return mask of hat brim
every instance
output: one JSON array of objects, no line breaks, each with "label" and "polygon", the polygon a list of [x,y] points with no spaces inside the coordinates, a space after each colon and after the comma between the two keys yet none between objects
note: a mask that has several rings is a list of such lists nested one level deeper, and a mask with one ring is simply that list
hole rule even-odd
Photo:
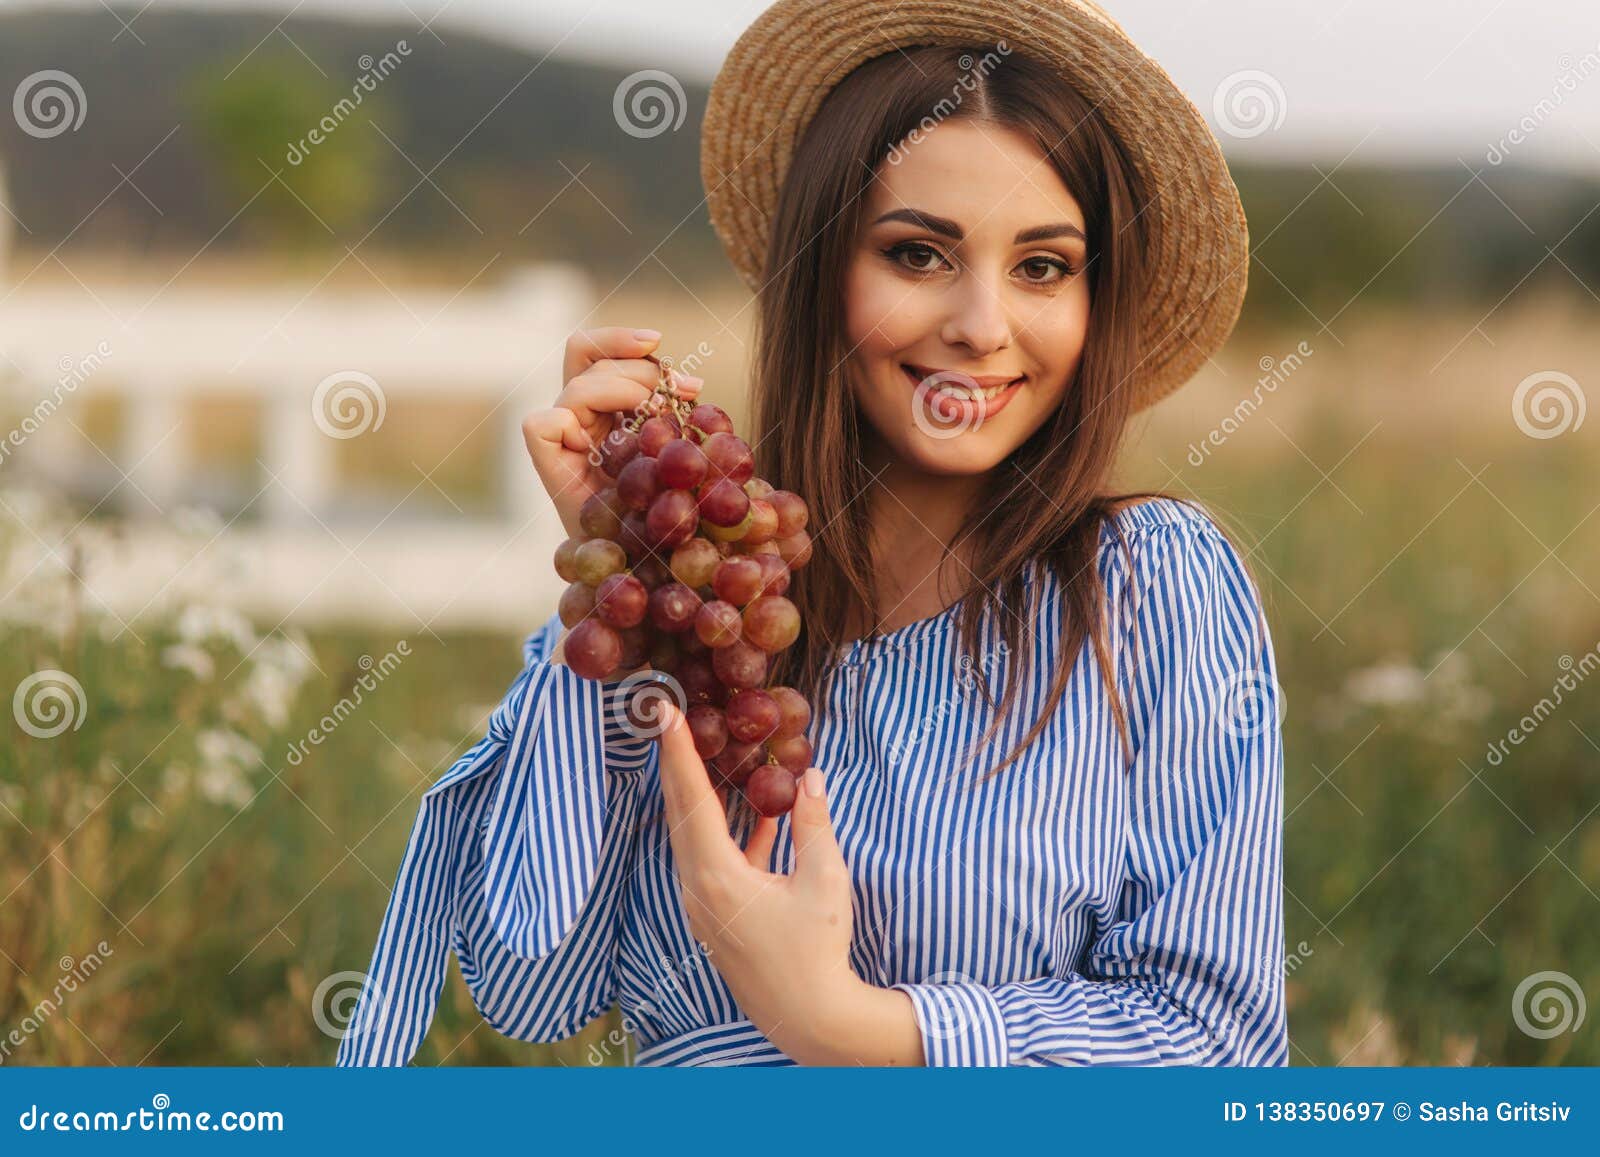
[{"label": "hat brim", "polygon": [[711,88],[702,128],[701,172],[711,223],[743,282],[754,292],[760,289],[773,210],[797,142],[829,91],[857,66],[886,52],[913,45],[1006,44],[1056,68],[1097,110],[1122,143],[1153,201],[1141,211],[1151,221],[1151,282],[1141,323],[1142,353],[1123,387],[1135,391],[1135,410],[1152,405],[1187,381],[1227,341],[1242,307],[1248,277],[1248,229],[1239,195],[1216,138],[1193,103],[1108,15],[1082,0],[905,0],[886,10],[880,0],[778,0],[733,45]]}]

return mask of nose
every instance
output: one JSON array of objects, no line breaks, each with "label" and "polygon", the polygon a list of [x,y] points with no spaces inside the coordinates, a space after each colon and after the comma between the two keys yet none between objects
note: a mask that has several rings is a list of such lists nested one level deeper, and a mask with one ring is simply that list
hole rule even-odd
[{"label": "nose", "polygon": [[970,271],[961,280],[961,286],[952,300],[952,310],[942,326],[941,338],[949,346],[965,346],[976,360],[1012,344],[1012,326],[1001,293],[980,276]]}]

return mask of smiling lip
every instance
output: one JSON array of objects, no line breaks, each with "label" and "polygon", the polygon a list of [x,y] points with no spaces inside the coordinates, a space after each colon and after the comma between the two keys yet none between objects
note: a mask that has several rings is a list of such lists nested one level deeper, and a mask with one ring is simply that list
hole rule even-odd
[{"label": "smiling lip", "polygon": [[[991,418],[1002,410],[1017,393],[1026,380],[1026,375],[1012,378],[998,375],[971,376],[960,371],[942,371],[902,363],[902,370],[916,387],[937,374],[944,374],[925,402],[941,417],[947,419],[963,416],[979,421]],[[945,395],[941,386],[948,384],[962,386],[972,382],[984,389],[1002,386],[1008,387],[991,397],[971,394],[962,389]]]}]

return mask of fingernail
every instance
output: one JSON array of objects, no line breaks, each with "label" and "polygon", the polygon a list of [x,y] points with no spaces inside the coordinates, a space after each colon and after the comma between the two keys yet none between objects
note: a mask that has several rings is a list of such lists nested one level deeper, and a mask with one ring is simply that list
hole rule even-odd
[{"label": "fingernail", "polygon": [[647,342],[659,340],[662,336],[661,332],[650,329],[637,329],[633,332],[636,339]]},{"label": "fingernail", "polygon": [[816,768],[808,768],[803,777],[803,786],[805,794],[813,798],[823,798],[825,791],[823,772]]}]

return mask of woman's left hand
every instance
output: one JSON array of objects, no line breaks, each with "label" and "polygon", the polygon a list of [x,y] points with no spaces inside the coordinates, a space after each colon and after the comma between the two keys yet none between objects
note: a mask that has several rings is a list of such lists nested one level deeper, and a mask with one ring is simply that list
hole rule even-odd
[{"label": "woman's left hand", "polygon": [[832,1050],[872,989],[856,976],[849,964],[853,914],[850,877],[831,825],[821,770],[808,769],[789,820],[796,849],[795,871],[789,876],[766,871],[778,821],[762,816],[743,851],[729,834],[726,815],[680,711],[661,703],[668,716],[660,740],[660,779],[681,892],[692,933],[703,944],[743,1013],[779,1050],[800,1063],[841,1063]]}]

